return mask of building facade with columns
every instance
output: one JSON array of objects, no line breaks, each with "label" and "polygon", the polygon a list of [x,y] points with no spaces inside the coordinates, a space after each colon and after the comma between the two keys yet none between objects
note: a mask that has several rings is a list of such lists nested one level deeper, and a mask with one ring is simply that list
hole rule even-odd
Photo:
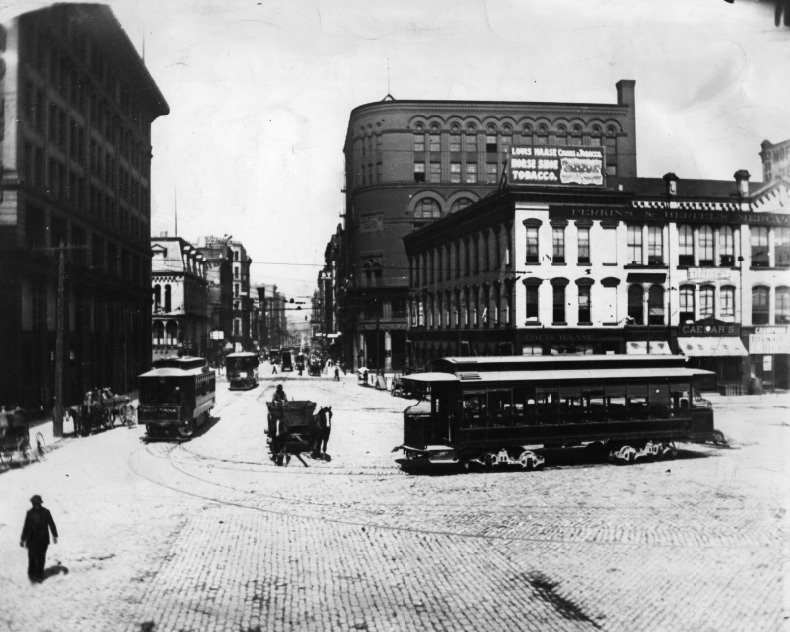
[{"label": "building facade with columns", "polygon": [[99,4],[61,3],[19,15],[0,26],[0,95],[0,153],[2,157],[2,197],[0,204],[0,321],[4,324],[0,342],[0,402],[49,411],[61,381],[64,403],[77,403],[88,389],[107,386],[119,393],[136,389],[136,376],[151,367],[151,267],[150,252],[151,128],[153,120],[169,113],[169,108],[137,51],[109,7]]},{"label": "building facade with columns", "polygon": [[337,249],[336,282],[337,318],[345,366],[401,370],[409,363],[406,342],[409,298],[408,262],[402,240],[410,232],[459,211],[497,191],[511,146],[526,143],[538,145],[601,147],[606,149],[604,170],[608,176],[636,177],[635,105],[633,80],[618,81],[615,103],[580,103],[396,100],[389,95],[383,101],[360,106],[351,111],[344,147],[346,169],[344,190],[346,197],[342,246]]},{"label": "building facade with columns", "polygon": [[195,246],[181,238],[163,236],[151,239],[152,267],[151,277],[153,302],[152,309],[152,355],[154,360],[179,353],[204,357],[209,349],[210,324],[208,310],[208,285],[205,259]]},{"label": "building facade with columns", "polygon": [[747,389],[753,376],[779,388],[788,388],[790,301],[790,220],[787,182],[749,183],[749,174],[739,170],[731,181],[681,180],[671,173],[662,178],[599,178],[595,186],[585,187],[576,175],[568,185],[508,185],[496,195],[412,233],[404,239],[410,270],[409,348],[414,367],[426,367],[432,358],[448,355],[486,355],[586,353],[684,353],[693,365],[715,371],[717,384]]}]

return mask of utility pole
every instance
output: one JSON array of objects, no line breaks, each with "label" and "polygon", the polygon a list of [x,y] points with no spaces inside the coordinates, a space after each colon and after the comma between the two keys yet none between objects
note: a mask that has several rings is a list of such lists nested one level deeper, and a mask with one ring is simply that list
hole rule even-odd
[{"label": "utility pole", "polygon": [[64,362],[64,342],[65,328],[64,324],[65,310],[65,251],[63,242],[61,240],[59,248],[58,280],[56,308],[56,328],[54,380],[54,407],[52,412],[53,416],[53,433],[55,437],[63,437],[63,384]]}]

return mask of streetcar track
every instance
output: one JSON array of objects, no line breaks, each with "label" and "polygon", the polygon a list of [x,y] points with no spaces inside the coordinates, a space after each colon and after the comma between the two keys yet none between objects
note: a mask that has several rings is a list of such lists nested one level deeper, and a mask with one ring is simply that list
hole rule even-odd
[{"label": "streetcar track", "polygon": [[[140,477],[158,486],[184,495],[225,506],[242,508],[281,517],[321,522],[366,529],[374,529],[418,535],[428,535],[488,541],[507,542],[520,541],[518,542],[553,543],[571,545],[596,546],[626,548],[638,548],[646,546],[643,541],[631,541],[627,542],[592,540],[582,535],[576,538],[543,536],[539,537],[514,534],[513,533],[501,534],[468,533],[444,529],[434,529],[383,524],[376,522],[301,514],[286,510],[266,508],[241,502],[218,498],[185,489],[159,481],[137,469],[133,464],[131,454],[128,464],[131,470]],[[684,547],[718,549],[723,547],[752,549],[762,547],[758,544],[737,544],[730,542],[705,544],[698,542],[683,544],[676,542],[652,543],[653,548],[670,548],[675,549]],[[273,497],[287,503],[291,501]],[[229,488],[239,492],[237,488]],[[299,501],[313,504],[309,501]],[[188,472],[184,475],[191,476]]]}]

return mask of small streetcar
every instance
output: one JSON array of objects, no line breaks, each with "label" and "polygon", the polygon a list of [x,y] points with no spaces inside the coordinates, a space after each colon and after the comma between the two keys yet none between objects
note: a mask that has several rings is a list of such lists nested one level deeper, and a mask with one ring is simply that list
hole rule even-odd
[{"label": "small streetcar", "polygon": [[215,404],[215,373],[208,367],[205,358],[190,356],[164,358],[156,361],[152,369],[138,377],[139,393],[138,422],[145,425],[148,437],[174,436],[184,438],[192,436],[198,428],[208,420],[210,411]]},{"label": "small streetcar", "polygon": [[544,449],[591,445],[605,451],[615,462],[630,463],[643,458],[674,457],[676,441],[724,443],[724,436],[714,428],[711,405],[697,395],[698,382],[712,376],[709,371],[686,367],[684,356],[586,355],[582,356],[477,357],[445,358],[433,362],[433,371],[402,376],[403,385],[419,402],[404,410],[404,441],[400,447],[407,461],[429,464],[481,465],[487,468],[503,465],[520,466],[525,469],[538,469],[545,464]]},{"label": "small streetcar", "polygon": [[257,353],[247,352],[237,352],[226,355],[226,373],[230,390],[249,390],[258,386],[258,375],[259,359]]}]

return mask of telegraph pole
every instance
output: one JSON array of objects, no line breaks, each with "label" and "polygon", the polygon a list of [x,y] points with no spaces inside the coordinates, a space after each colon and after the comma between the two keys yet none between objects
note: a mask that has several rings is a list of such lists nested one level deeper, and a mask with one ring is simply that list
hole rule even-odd
[{"label": "telegraph pole", "polygon": [[61,240],[59,248],[58,280],[56,308],[56,334],[54,364],[54,388],[53,429],[54,437],[62,437],[63,433],[63,384],[64,362],[64,342],[65,328],[64,324],[65,310],[64,302],[65,292],[65,251],[63,242]]}]

